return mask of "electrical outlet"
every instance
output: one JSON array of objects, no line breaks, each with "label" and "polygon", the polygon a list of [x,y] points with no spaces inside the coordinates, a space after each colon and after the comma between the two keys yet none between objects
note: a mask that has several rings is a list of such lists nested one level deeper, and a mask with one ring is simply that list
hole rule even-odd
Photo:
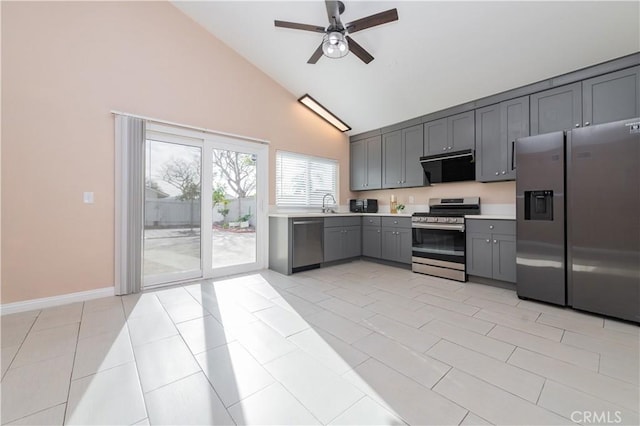
[{"label": "electrical outlet", "polygon": [[84,192],[83,195],[83,202],[86,204],[93,204],[94,202],[94,192]]},{"label": "electrical outlet", "polygon": [[414,202],[414,196],[409,196],[408,201],[409,204],[413,204]]}]

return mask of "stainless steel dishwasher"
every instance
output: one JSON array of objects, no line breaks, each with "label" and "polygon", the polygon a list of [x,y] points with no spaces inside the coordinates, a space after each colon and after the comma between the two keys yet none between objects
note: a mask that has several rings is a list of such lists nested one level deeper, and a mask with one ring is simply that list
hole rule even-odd
[{"label": "stainless steel dishwasher", "polygon": [[292,267],[296,268],[318,264],[322,263],[324,258],[323,249],[324,219],[294,219],[293,224],[293,258]]}]

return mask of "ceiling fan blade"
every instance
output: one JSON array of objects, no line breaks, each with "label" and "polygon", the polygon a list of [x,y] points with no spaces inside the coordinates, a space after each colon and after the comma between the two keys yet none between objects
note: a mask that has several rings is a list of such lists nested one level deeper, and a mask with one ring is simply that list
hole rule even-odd
[{"label": "ceiling fan blade", "polygon": [[349,33],[355,33],[355,32],[386,23],[398,20],[397,8],[396,10],[395,8],[382,12],[363,18],[354,21],[346,24],[346,28]]},{"label": "ceiling fan blade", "polygon": [[370,63],[374,58],[374,57],[367,52],[363,47],[356,42],[351,37],[347,36],[346,38],[348,41],[349,50],[354,54],[366,64]]},{"label": "ceiling fan blade", "polygon": [[326,9],[329,22],[331,27],[335,27],[335,29],[341,29],[345,28],[341,22],[340,17],[341,12],[340,9],[340,2],[331,0],[325,0]]},{"label": "ceiling fan blade", "polygon": [[317,49],[314,52],[307,62],[309,64],[316,64],[320,58],[323,54],[322,46],[322,42]]},{"label": "ceiling fan blade", "polygon": [[325,28],[323,27],[312,25],[285,21],[275,20],[274,23],[276,27],[279,27],[293,29],[309,31],[323,33],[325,33]]}]

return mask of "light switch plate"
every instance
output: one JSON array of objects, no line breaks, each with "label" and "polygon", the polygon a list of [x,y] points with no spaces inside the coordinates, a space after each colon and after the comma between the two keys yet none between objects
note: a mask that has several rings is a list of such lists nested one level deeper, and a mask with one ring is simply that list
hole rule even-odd
[{"label": "light switch plate", "polygon": [[94,202],[94,192],[84,192],[83,195],[83,200],[85,204],[93,204]]}]

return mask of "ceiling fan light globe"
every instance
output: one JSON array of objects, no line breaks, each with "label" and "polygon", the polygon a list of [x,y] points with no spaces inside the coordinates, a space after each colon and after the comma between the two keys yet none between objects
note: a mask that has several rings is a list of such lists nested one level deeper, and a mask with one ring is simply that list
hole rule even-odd
[{"label": "ceiling fan light globe", "polygon": [[323,41],[322,47],[323,53],[327,57],[335,59],[343,57],[348,53],[348,45],[346,40],[343,34],[338,32],[332,32],[325,35]]}]

